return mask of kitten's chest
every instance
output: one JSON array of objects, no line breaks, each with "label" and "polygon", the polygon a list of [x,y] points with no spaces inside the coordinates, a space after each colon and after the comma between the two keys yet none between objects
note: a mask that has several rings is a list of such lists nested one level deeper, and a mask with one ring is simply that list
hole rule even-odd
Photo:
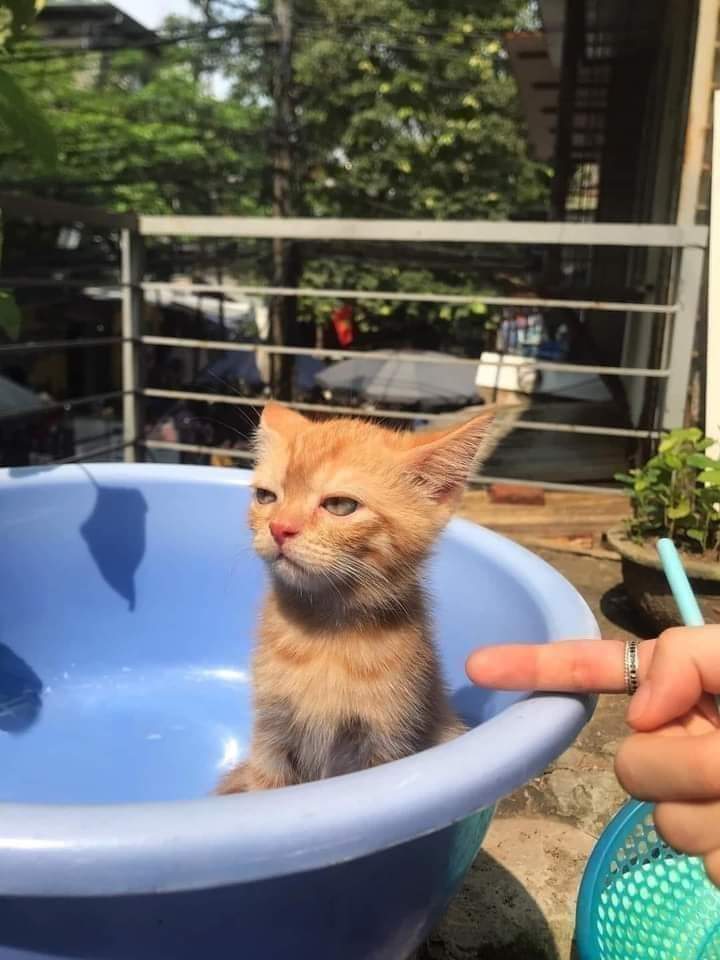
[{"label": "kitten's chest", "polygon": [[259,689],[272,690],[272,694],[290,704],[298,721],[304,725],[340,726],[349,721],[361,720],[369,724],[384,726],[394,712],[392,700],[393,692],[398,693],[404,685],[402,675],[397,666],[386,658],[371,665],[361,656],[354,656],[352,652],[321,649],[308,652],[303,656],[289,657],[286,650],[264,649],[256,660],[256,683]]},{"label": "kitten's chest", "polygon": [[272,678],[272,685],[260,681],[257,688],[265,693],[257,705],[259,729],[270,731],[276,747],[284,755],[300,782],[321,779],[363,769],[413,752],[414,717],[413,702],[407,691],[393,697],[393,689],[397,685],[387,673],[379,672],[360,681],[348,671],[347,664],[328,657],[315,657],[300,666],[287,668],[280,674],[277,663],[264,664]]},{"label": "kitten's chest", "polygon": [[265,691],[291,705],[296,721],[302,725],[336,729],[357,721],[377,729],[390,729],[399,723],[413,698],[415,683],[412,672],[418,661],[419,638],[415,630],[405,629],[382,635],[363,634],[322,639],[300,636],[294,631],[278,631],[262,636],[255,662],[255,683],[257,691]]}]

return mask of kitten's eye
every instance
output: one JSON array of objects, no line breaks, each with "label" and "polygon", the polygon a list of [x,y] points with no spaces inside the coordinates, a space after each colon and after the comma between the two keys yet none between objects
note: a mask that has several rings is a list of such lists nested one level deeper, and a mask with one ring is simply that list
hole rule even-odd
[{"label": "kitten's eye", "polygon": [[256,488],[255,495],[256,502],[261,505],[267,505],[277,501],[277,496],[272,491],[262,488]]},{"label": "kitten's eye", "polygon": [[344,517],[354,513],[358,509],[359,505],[358,501],[350,498],[342,497],[329,497],[323,501],[322,506],[330,513],[336,516]]}]

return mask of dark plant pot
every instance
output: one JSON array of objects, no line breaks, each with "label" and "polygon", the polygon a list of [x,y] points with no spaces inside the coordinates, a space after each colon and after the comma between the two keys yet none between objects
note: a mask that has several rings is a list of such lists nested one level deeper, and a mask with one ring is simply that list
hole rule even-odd
[{"label": "dark plant pot", "polygon": [[[642,618],[649,631],[657,634],[670,627],[681,625],[676,606],[664,575],[653,540],[640,545],[628,539],[623,528],[615,528],[607,532],[608,543],[621,555],[624,586],[633,606]],[[689,556],[683,556],[683,563],[707,623],[720,623],[720,562],[697,559]]]}]

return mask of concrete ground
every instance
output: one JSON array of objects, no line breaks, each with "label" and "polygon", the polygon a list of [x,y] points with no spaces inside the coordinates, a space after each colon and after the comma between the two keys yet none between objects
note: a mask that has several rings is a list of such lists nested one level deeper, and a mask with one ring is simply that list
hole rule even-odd
[{"label": "concrete ground", "polygon": [[[445,917],[417,960],[569,960],[573,955],[574,912],[577,892],[586,860],[603,827],[626,798],[613,776],[613,756],[626,731],[624,720],[626,697],[601,697],[595,715],[574,745],[540,776],[501,803],[481,853]],[[568,578],[590,604],[605,636],[622,638],[637,631],[621,586],[620,564],[613,559],[541,549],[536,551]]]}]

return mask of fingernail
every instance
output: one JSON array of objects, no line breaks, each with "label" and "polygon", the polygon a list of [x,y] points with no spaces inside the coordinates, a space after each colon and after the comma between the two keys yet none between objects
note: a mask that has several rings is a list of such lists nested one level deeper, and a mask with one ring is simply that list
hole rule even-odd
[{"label": "fingernail", "polygon": [[482,651],[475,651],[467,658],[465,666],[468,677],[475,682],[475,676],[482,673],[483,661],[485,659]]},{"label": "fingernail", "polygon": [[628,709],[627,718],[629,724],[632,725],[639,720],[649,705],[652,698],[652,689],[649,682],[645,680],[640,686],[632,698]]}]

